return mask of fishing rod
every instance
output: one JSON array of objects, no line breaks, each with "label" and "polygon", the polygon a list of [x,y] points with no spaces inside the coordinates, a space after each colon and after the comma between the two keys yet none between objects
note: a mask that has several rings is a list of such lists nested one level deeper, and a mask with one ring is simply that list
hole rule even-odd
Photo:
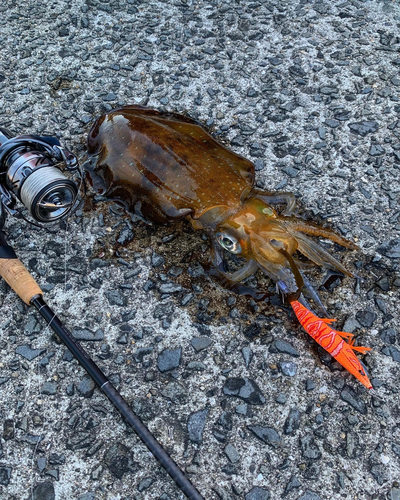
[{"label": "fishing rod", "polygon": [[36,222],[45,223],[61,219],[73,210],[76,205],[79,190],[74,182],[66,177],[53,160],[64,162],[67,170],[73,171],[77,169],[78,162],[75,156],[61,145],[57,139],[52,137],[22,136],[13,139],[8,131],[0,128],[0,274],[3,278],[26,304],[34,307],[58,336],[89,375],[166,471],[189,500],[205,500],[193,484],[131,408],[111,382],[47,304],[43,298],[43,293],[36,281],[18,258],[13,248],[7,242],[3,229],[5,221],[5,213],[3,206],[9,213],[25,218],[16,206],[20,201],[28,210],[30,215]]}]

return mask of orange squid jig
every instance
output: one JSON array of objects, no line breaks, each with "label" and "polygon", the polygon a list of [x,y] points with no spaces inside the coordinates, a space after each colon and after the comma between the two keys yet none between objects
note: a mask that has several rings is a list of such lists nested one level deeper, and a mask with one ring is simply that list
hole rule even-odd
[{"label": "orange squid jig", "polygon": [[[366,352],[371,350],[371,348],[354,346],[354,335],[350,333],[336,331],[330,326],[336,319],[319,318],[297,300],[290,301],[290,303],[300,323],[305,330],[315,341],[335,358],[340,364],[360,381],[367,389],[372,389],[372,385],[364,368],[354,352],[357,351],[364,354]],[[349,343],[344,340],[349,340]]]}]

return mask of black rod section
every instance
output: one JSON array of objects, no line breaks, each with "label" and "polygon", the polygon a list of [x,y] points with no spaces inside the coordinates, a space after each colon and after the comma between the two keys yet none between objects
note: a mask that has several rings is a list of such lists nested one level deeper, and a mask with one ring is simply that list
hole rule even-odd
[{"label": "black rod section", "polygon": [[121,395],[73,336],[62,324],[58,317],[56,316],[41,296],[35,296],[31,302],[36,308],[49,325],[59,337],[82,366],[93,379],[114,406],[131,426],[138,436],[168,473],[177,485],[189,500],[205,500],[204,498],[162,446],[134,412],[132,410]]}]

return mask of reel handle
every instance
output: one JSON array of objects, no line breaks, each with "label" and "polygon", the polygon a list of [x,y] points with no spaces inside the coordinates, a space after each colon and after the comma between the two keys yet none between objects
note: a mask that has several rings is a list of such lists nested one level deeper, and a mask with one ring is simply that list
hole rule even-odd
[{"label": "reel handle", "polygon": [[27,305],[31,305],[31,302],[34,297],[43,295],[43,293],[39,286],[29,272],[17,257],[12,247],[8,245],[2,233],[0,231],[0,274],[9,285]]}]

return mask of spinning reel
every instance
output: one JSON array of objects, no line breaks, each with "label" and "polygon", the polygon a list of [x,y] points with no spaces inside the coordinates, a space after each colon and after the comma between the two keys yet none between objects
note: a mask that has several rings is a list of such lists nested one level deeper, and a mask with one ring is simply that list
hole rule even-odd
[{"label": "spinning reel", "polygon": [[16,207],[18,200],[27,208],[29,213],[34,220],[41,223],[49,223],[63,218],[71,212],[77,205],[79,190],[77,183],[66,177],[57,164],[64,161],[66,170],[70,172],[78,171],[81,182],[83,178],[77,159],[73,154],[61,145],[57,138],[48,136],[42,137],[31,135],[12,137],[7,130],[0,128],[0,198],[6,210],[11,214],[25,218]]}]

